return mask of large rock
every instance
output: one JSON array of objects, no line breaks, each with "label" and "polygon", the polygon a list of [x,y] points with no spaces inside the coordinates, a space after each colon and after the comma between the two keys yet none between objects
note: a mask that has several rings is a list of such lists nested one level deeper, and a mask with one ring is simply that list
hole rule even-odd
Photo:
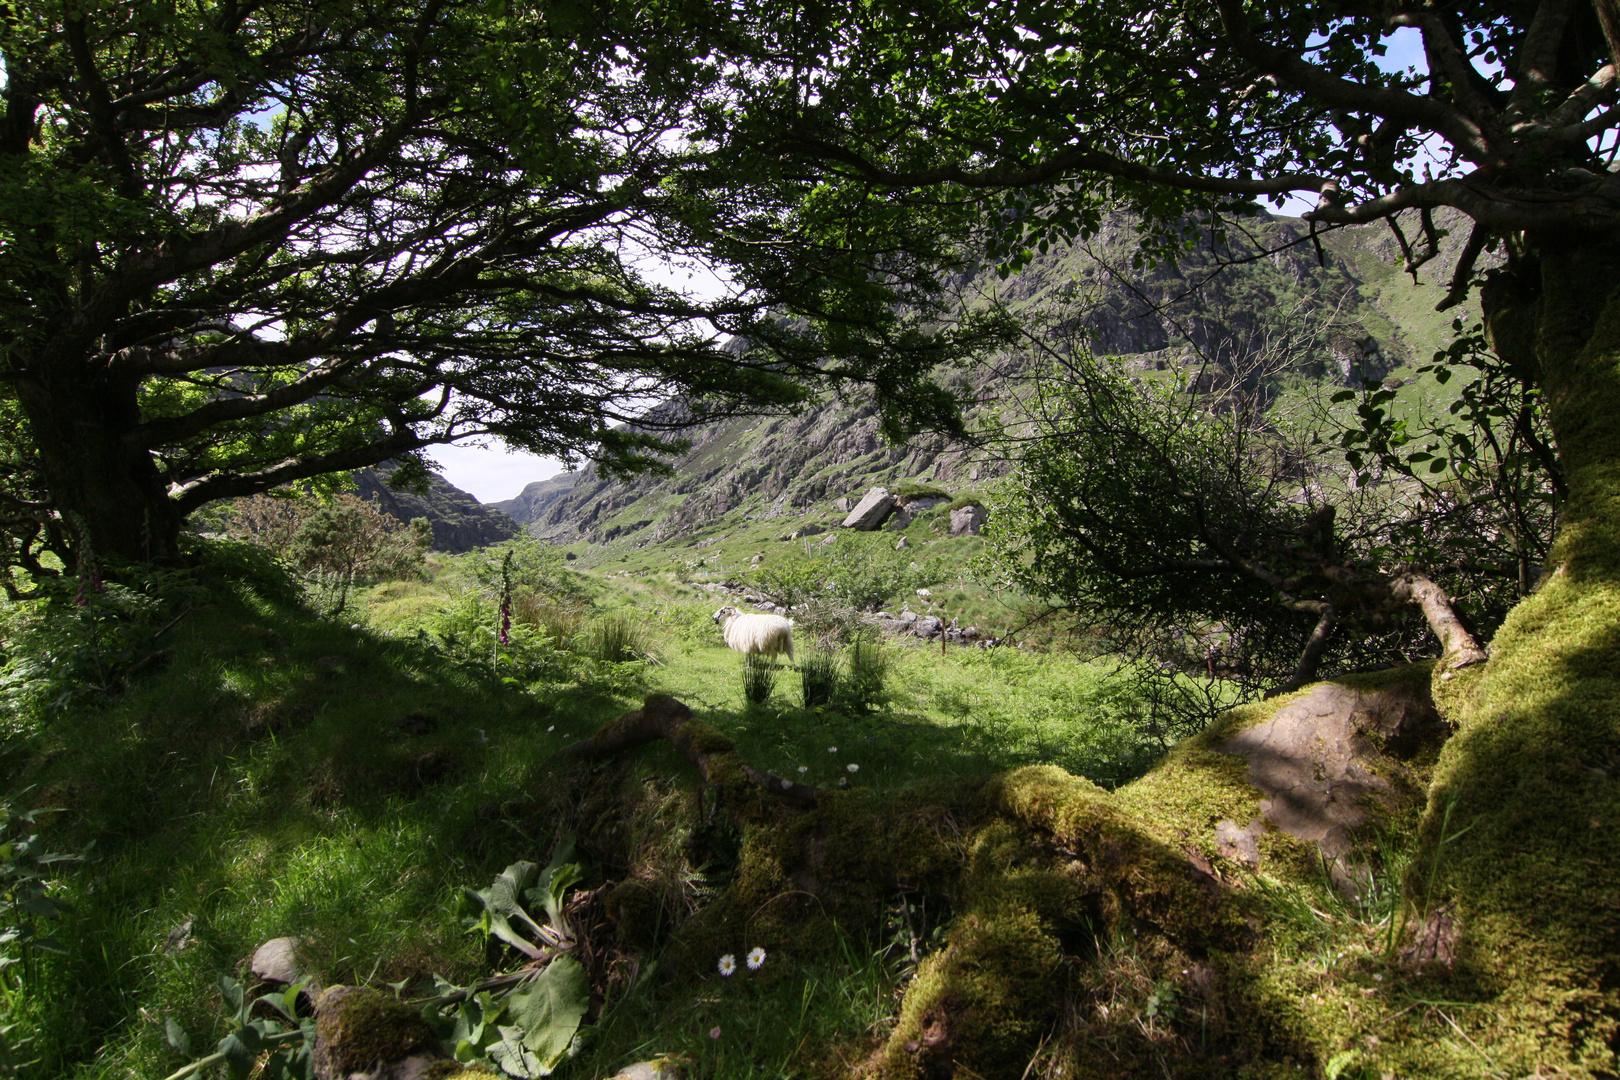
[{"label": "large rock", "polygon": [[988,513],[983,505],[971,504],[952,511],[950,533],[952,537],[966,534],[980,534]]},{"label": "large rock", "polygon": [[842,527],[863,531],[871,531],[879,528],[888,517],[897,509],[897,504],[886,488],[877,487],[872,489],[849,514],[842,523]]}]

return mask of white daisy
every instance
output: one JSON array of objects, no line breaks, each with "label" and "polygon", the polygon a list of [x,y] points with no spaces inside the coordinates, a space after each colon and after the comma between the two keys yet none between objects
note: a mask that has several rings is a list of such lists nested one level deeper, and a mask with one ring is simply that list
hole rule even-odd
[{"label": "white daisy", "polygon": [[736,970],[736,961],[733,954],[726,954],[719,958],[718,969],[721,975],[727,977],[731,976]]},{"label": "white daisy", "polygon": [[760,947],[756,947],[747,954],[746,960],[749,970],[757,970],[764,964],[766,957],[766,951]]},{"label": "white daisy", "polygon": [[808,767],[803,765],[798,766],[798,772],[802,774],[808,772]]},{"label": "white daisy", "polygon": [[851,773],[855,773],[859,771],[859,764],[851,763],[846,766],[847,771]]},{"label": "white daisy", "polygon": [[829,754],[837,754],[837,746],[833,746],[828,749]]}]

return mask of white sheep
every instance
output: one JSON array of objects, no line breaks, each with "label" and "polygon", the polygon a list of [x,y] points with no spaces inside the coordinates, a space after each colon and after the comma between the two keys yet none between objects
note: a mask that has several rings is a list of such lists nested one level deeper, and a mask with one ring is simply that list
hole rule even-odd
[{"label": "white sheep", "polygon": [[793,620],[772,614],[743,613],[733,606],[726,606],[715,612],[711,620],[721,626],[723,639],[730,648],[744,654],[759,654],[771,656],[784,652],[790,662],[793,658],[793,647],[791,635]]}]

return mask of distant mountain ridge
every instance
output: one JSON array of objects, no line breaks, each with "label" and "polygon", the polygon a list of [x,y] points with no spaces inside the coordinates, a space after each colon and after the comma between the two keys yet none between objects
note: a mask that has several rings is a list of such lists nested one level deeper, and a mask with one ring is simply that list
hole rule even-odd
[{"label": "distant mountain ridge", "polygon": [[[1146,368],[1185,370],[1226,360],[1263,336],[1289,333],[1288,320],[1313,322],[1308,368],[1350,387],[1427,358],[1446,340],[1452,315],[1434,312],[1452,263],[1446,248],[1416,282],[1393,265],[1398,245],[1381,226],[1339,230],[1311,238],[1308,225],[1293,218],[1254,221],[1250,235],[1275,253],[1221,251],[1211,240],[1197,245],[1177,264],[1133,272],[1134,231],[1129,220],[1120,215],[1087,244],[1050,251],[1004,282],[985,272],[968,284],[1020,313],[1053,317],[1060,328],[1084,328],[1097,354],[1126,357]],[[915,479],[962,488],[1005,473],[1010,466],[974,447],[927,436],[903,447],[884,444],[871,406],[831,403],[792,417],[741,418],[691,429],[689,451],[673,463],[673,474],[620,480],[602,476],[592,467],[528,485],[517,498],[490,505],[524,526],[529,534],[558,543],[627,543],[639,547],[691,535],[735,514],[753,520],[830,518],[845,498],[859,498],[870,486]],[[1013,353],[994,366],[947,372],[943,381],[976,403],[969,416],[997,411],[1030,368],[1030,356]],[[1223,255],[1248,254],[1248,261],[1218,270]]]},{"label": "distant mountain ridge", "polygon": [[520,527],[512,518],[480,503],[473,495],[458,488],[436,474],[429,474],[427,494],[421,495],[388,487],[388,481],[398,466],[385,463],[374,468],[359,470],[355,475],[357,494],[376,503],[385,512],[404,522],[426,517],[433,531],[433,550],[451,553],[465,552],[519,535]]}]

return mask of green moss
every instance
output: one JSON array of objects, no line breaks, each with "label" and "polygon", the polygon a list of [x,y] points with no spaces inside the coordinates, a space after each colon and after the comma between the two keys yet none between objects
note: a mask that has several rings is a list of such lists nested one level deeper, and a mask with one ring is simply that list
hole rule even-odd
[{"label": "green moss", "polygon": [[948,491],[933,485],[916,482],[906,482],[894,486],[889,490],[892,496],[902,501],[926,498],[939,498],[948,499],[952,497]]},{"label": "green moss", "polygon": [[418,1012],[380,993],[364,988],[333,986],[324,991],[316,1005],[318,1037],[336,1074],[345,1076],[352,1072],[366,1070],[377,1064],[399,1061],[419,1051],[439,1047],[435,1033]]},{"label": "green moss", "polygon": [[419,1076],[419,1080],[446,1080],[452,1076],[475,1077],[493,1077],[501,1075],[482,1064],[463,1065],[451,1059],[446,1059],[429,1065]]},{"label": "green moss", "polygon": [[[1536,347],[1569,489],[1548,573],[1537,591],[1513,610],[1491,644],[1492,656],[1482,673],[1442,692],[1459,729],[1439,757],[1418,865],[1435,880],[1434,903],[1448,902],[1461,930],[1453,993],[1488,1003],[1464,1027],[1506,1072],[1557,1069],[1574,1076],[1612,1075],[1620,1069],[1620,908],[1614,883],[1620,880],[1620,553],[1620,430],[1612,420],[1620,405],[1620,301],[1609,300],[1586,346],[1576,354],[1560,336],[1577,332],[1588,293],[1612,288],[1614,276],[1573,272],[1543,295],[1543,330]],[[1547,279],[1555,282],[1555,260],[1548,260]]]}]

